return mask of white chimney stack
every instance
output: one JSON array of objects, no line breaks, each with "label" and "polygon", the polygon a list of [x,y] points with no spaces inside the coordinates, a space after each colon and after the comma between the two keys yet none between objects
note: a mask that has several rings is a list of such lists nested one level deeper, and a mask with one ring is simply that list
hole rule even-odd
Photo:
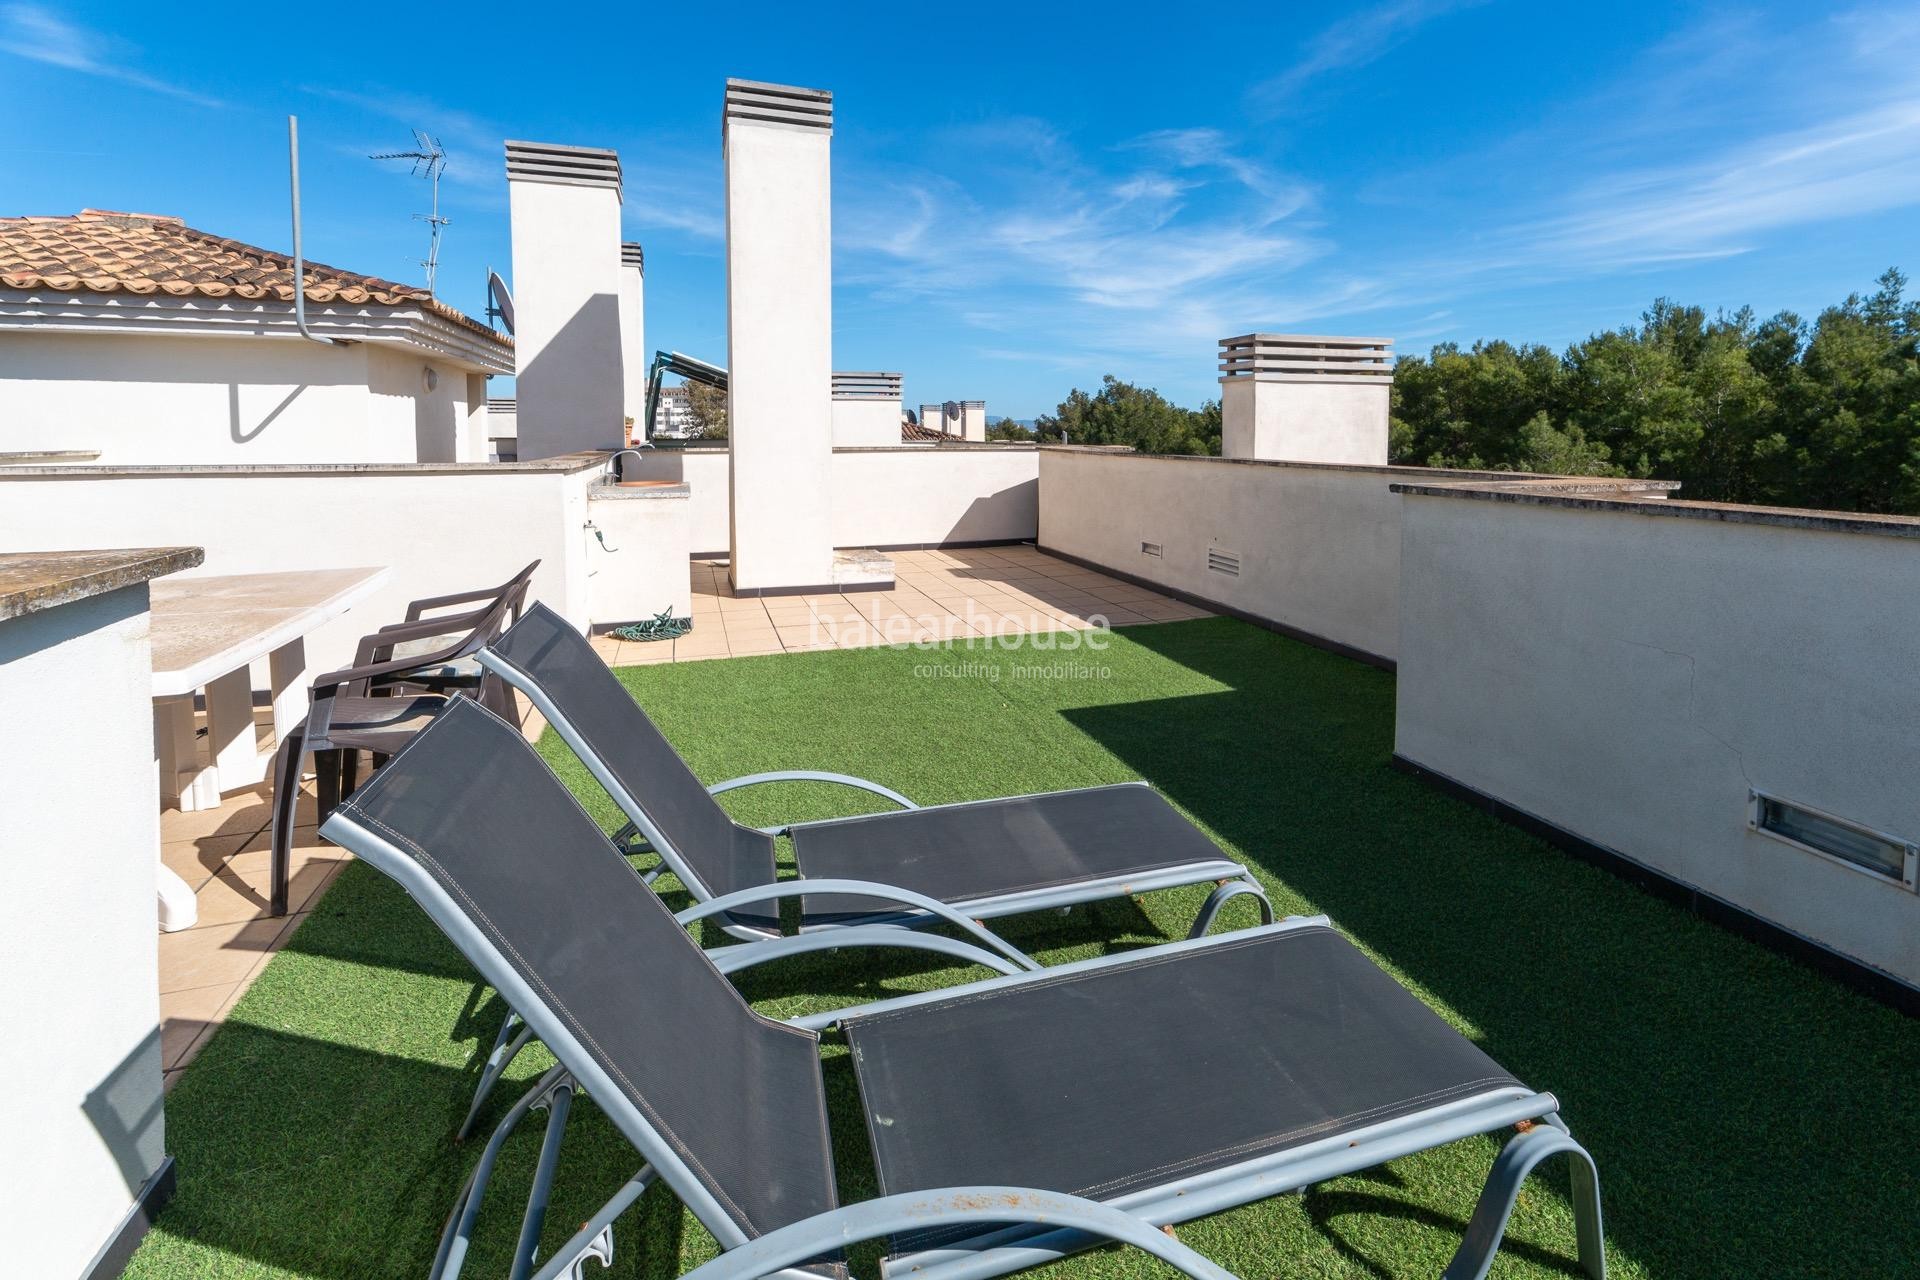
[{"label": "white chimney stack", "polygon": [[903,374],[896,372],[836,372],[832,376],[832,407],[833,443],[836,447],[897,445],[901,443],[901,405]]},{"label": "white chimney stack", "polygon": [[624,391],[620,305],[620,233],[621,169],[615,151],[517,141],[506,142],[516,322],[515,334],[518,457],[529,460],[586,450],[623,448]]},{"label": "white chimney stack", "polygon": [[619,293],[619,314],[622,351],[625,417],[633,421],[632,433],[643,435],[646,386],[650,365],[650,355],[646,348],[644,328],[644,256],[641,244],[628,242],[620,244],[621,282]]},{"label": "white chimney stack", "polygon": [[1388,460],[1389,405],[1392,367],[1391,339],[1267,334],[1249,334],[1220,341],[1223,430],[1222,452],[1225,457],[1357,465],[1385,465]]},{"label": "white chimney stack", "polygon": [[833,95],[826,91],[728,79],[723,119],[727,248],[731,573],[736,591],[789,592],[830,588],[835,574],[830,515],[832,478],[830,164]]}]

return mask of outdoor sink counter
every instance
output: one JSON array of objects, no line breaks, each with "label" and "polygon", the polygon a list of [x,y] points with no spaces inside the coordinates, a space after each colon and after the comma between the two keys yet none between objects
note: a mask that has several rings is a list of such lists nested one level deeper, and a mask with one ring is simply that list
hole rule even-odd
[{"label": "outdoor sink counter", "polygon": [[126,1256],[173,1183],[164,1134],[155,923],[160,810],[153,752],[148,580],[202,563],[200,547],[176,547],[0,554],[0,791],[0,951],[9,974],[3,1006],[8,1023],[58,1029],[60,1053],[17,1060],[0,1081],[10,1096],[35,1100],[10,1114],[0,1202],[36,1206],[8,1231],[9,1252],[26,1274],[80,1276],[96,1256]]},{"label": "outdoor sink counter", "polygon": [[201,564],[204,555],[199,547],[154,548],[43,552],[0,553],[0,621],[78,601]]}]

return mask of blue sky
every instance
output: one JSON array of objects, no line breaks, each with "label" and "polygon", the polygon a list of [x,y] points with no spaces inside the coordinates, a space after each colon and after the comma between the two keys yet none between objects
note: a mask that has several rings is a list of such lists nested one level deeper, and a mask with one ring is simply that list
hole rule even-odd
[{"label": "blue sky", "polygon": [[1658,294],[1701,305],[1816,312],[1895,264],[1920,274],[1920,5],[1541,5],[1399,2],[1197,9],[1156,6],[735,5],[724,23],[699,6],[287,5],[167,7],[0,2],[0,214],[116,209],[175,214],[206,230],[286,249],[285,115],[301,116],[308,255],[350,269],[418,282],[425,185],[365,154],[405,147],[415,125],[441,136],[449,152],[440,295],[478,315],[486,267],[510,263],[501,141],[509,137],[618,148],[626,172],[625,233],[647,247],[649,344],[726,359],[719,120],[723,78],[734,75],[834,90],[835,367],[905,370],[908,402],[984,397],[992,413],[1028,418],[1110,371],[1192,404],[1216,394],[1214,342],[1251,329],[1392,336],[1403,353],[1487,336],[1564,343],[1632,320]]}]

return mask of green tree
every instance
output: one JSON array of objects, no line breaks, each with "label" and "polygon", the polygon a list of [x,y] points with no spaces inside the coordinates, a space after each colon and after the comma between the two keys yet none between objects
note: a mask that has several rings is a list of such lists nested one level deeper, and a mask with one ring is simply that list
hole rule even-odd
[{"label": "green tree", "polygon": [[1220,445],[1220,405],[1209,401],[1196,411],[1176,406],[1151,388],[1142,388],[1106,375],[1097,394],[1074,388],[1053,414],[1036,418],[1035,430],[1042,442],[1088,445],[1126,445],[1145,453],[1206,455],[1219,453]]},{"label": "green tree", "polygon": [[1889,270],[1870,296],[1855,295],[1822,313],[1810,328],[1790,312],[1757,323],[1750,308],[1709,318],[1703,310],[1658,298],[1636,325],[1596,333],[1557,356],[1544,347],[1486,341],[1467,349],[1440,343],[1425,357],[1404,357],[1394,370],[1389,455],[1396,462],[1443,467],[1656,476],[1681,480],[1686,497],[1920,515],[1920,304],[1905,299],[1905,277]]},{"label": "green tree", "polygon": [[728,437],[727,394],[725,390],[689,380],[686,384],[689,415],[693,428],[693,438],[705,440],[723,440]]}]

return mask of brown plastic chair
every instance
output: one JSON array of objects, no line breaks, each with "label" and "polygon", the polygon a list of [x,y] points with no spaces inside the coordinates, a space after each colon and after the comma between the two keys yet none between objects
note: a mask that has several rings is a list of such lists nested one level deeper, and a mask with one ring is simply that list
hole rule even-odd
[{"label": "brown plastic chair", "polygon": [[[469,659],[504,630],[523,607],[536,560],[506,583],[488,590],[416,601],[409,606],[409,621],[381,629],[360,641],[354,666],[322,675],[311,685],[309,714],[279,743],[275,760],[270,863],[270,916],[282,916],[287,911],[291,845],[301,776],[307,755],[314,758],[318,821],[324,821],[341,800],[355,789],[359,751],[372,752],[376,768],[426,726],[450,698],[468,696],[516,723],[514,694],[505,683]],[[435,606],[482,601],[481,607],[458,614],[429,618],[420,615]],[[394,657],[397,648],[447,636],[450,642]]]}]

